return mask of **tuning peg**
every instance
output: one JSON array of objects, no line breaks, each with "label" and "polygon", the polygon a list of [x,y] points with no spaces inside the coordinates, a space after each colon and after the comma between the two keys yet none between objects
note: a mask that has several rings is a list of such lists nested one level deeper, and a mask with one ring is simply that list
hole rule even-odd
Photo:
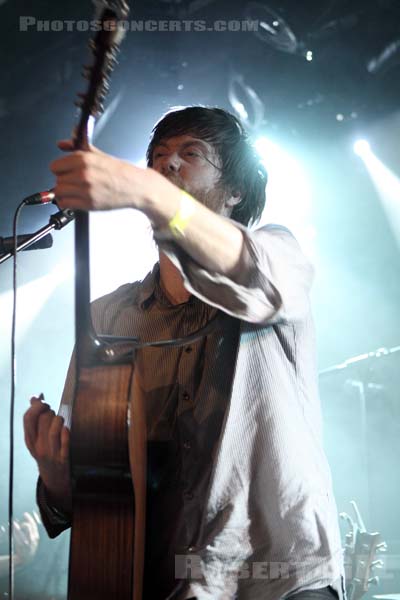
[{"label": "tuning peg", "polygon": [[96,97],[104,96],[104,97],[108,94],[110,87],[107,83],[108,82],[102,82],[97,91]]},{"label": "tuning peg", "polygon": [[104,106],[102,102],[96,102],[95,109],[95,116],[98,117],[104,112]]},{"label": "tuning peg", "polygon": [[368,579],[368,584],[371,585],[378,585],[379,583],[379,577],[377,576],[371,577],[373,578]]},{"label": "tuning peg", "polygon": [[386,552],[387,550],[387,546],[386,542],[382,542],[376,545],[376,551],[381,552]]},{"label": "tuning peg", "polygon": [[371,568],[375,568],[380,569],[383,567],[384,563],[382,560],[376,560],[371,563]]},{"label": "tuning peg", "polygon": [[110,56],[116,65],[118,63],[119,47],[119,43],[114,43],[111,47],[110,52]]},{"label": "tuning peg", "polygon": [[349,514],[345,512],[341,512],[339,515],[340,518],[346,521],[348,525],[351,530],[355,530],[355,525],[352,519]]},{"label": "tuning peg", "polygon": [[113,69],[118,63],[118,57],[117,50],[116,48],[112,48],[112,49],[108,54],[108,62],[112,67]]},{"label": "tuning peg", "polygon": [[98,96],[97,98],[96,96],[95,106],[96,112],[97,110],[99,114],[102,114],[104,111],[104,104],[105,96]]},{"label": "tuning peg", "polygon": [[114,70],[115,66],[118,64],[117,61],[108,61],[106,67],[105,66],[105,71],[106,75],[110,75]]},{"label": "tuning peg", "polygon": [[365,543],[364,542],[361,546],[362,550],[367,554],[369,553],[370,548],[369,544]]},{"label": "tuning peg", "polygon": [[86,99],[86,94],[82,92],[77,93],[77,98],[74,103],[78,108],[82,108],[83,105]]}]

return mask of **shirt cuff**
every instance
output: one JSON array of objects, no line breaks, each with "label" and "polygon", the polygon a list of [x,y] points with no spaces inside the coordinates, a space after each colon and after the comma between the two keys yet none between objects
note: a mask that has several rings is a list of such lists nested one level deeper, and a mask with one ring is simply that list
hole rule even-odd
[{"label": "shirt cuff", "polygon": [[233,222],[242,232],[244,242],[241,273],[234,278],[210,270],[200,265],[193,259],[175,242],[165,241],[157,238],[161,251],[165,253],[180,272],[186,289],[204,302],[219,309],[232,316],[253,323],[270,323],[302,319],[309,309],[309,292],[313,276],[313,270],[292,234],[285,227],[268,225],[252,232],[243,225]]},{"label": "shirt cuff", "polygon": [[36,497],[42,521],[45,528],[50,538],[54,538],[57,536],[63,531],[67,529],[71,526],[71,515],[56,508],[50,504],[43,482],[39,476],[37,484]]}]

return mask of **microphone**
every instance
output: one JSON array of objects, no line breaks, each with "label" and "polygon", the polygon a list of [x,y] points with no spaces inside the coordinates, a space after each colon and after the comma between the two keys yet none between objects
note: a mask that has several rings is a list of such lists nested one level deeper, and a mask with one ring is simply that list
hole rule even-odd
[{"label": "microphone", "polygon": [[24,205],[42,205],[50,203],[55,200],[55,195],[52,189],[40,192],[39,192],[26,197],[23,201]]},{"label": "microphone", "polygon": [[[44,249],[52,247],[53,243],[53,239],[51,234],[47,234],[42,238],[27,247],[22,249],[25,250]],[[14,250],[14,237],[0,237],[0,255],[15,251]],[[27,241],[31,239],[33,234],[26,234],[17,236],[17,247]]]}]

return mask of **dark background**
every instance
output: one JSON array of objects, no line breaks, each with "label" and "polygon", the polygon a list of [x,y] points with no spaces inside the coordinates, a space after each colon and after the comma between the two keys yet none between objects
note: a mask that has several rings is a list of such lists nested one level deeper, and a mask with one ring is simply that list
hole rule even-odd
[{"label": "dark background", "polygon": [[[239,78],[258,95],[260,111],[240,88],[238,96],[248,110],[250,134],[271,138],[303,163],[312,189],[311,221],[315,231],[313,259],[318,269],[313,294],[321,371],[360,354],[400,346],[400,289],[398,244],[363,161],[353,153],[353,143],[359,136],[369,139],[376,155],[395,174],[400,175],[399,145],[400,53],[395,50],[400,36],[400,2],[396,0],[271,0],[259,4],[218,0],[178,1],[135,1],[130,19],[205,19],[209,25],[217,19],[243,19],[249,14],[269,24],[278,19],[279,36],[246,32],[128,32],[124,41],[106,106],[111,106],[95,142],[102,150],[136,162],[144,156],[149,133],[156,119],[171,106],[198,103],[233,109],[228,96],[233,81]],[[48,163],[57,156],[56,140],[69,136],[75,117],[75,94],[86,89],[79,73],[87,59],[88,32],[20,31],[20,18],[73,20],[93,18],[91,1],[0,1],[0,171],[1,177],[0,236],[11,235],[13,212],[22,197],[53,185]],[[396,566],[400,555],[399,490],[399,352],[367,359],[320,378],[327,445],[340,510],[348,510],[350,499],[358,500],[368,528],[382,531]],[[16,428],[16,515],[33,508],[36,471],[22,440],[21,418],[30,395],[42,391],[56,408],[73,339],[72,226],[55,235],[53,249],[19,255],[20,296]],[[64,595],[67,539],[49,543],[43,534],[38,558],[16,578],[19,598]],[[11,261],[0,266],[1,333],[1,518],[6,521]],[[106,253],[97,268],[104,287],[116,261],[125,263],[123,278],[145,273],[154,255],[143,261],[141,241],[135,236],[132,256]],[[55,207],[26,208],[20,220],[20,232],[29,232],[45,224]],[[384,576],[379,593],[400,592],[399,565]],[[111,215],[104,226],[117,236]],[[306,61],[306,51],[313,51],[313,61]],[[295,190],[290,200],[295,208],[297,199]]]}]

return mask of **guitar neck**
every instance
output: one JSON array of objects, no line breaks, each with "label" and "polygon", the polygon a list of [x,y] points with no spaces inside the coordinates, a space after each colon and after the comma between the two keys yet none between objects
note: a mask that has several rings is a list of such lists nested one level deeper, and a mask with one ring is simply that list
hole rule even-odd
[{"label": "guitar neck", "polygon": [[[75,332],[77,360],[79,365],[95,363],[96,349],[99,345],[93,325],[91,316],[90,305],[90,247],[89,216],[87,212],[81,211],[76,211],[75,215]],[[90,138],[89,127],[93,130],[94,120],[89,107],[93,101],[93,91],[84,100],[79,121],[75,130],[74,141],[75,150],[88,149]]]},{"label": "guitar neck", "polygon": [[[88,88],[85,94],[79,94],[80,98],[77,103],[81,109],[80,118],[74,133],[74,146],[76,150],[87,149],[94,120],[103,110],[102,104],[109,88],[109,76],[116,62],[116,56],[119,44],[124,36],[124,31],[118,23],[128,15],[130,9],[124,0],[95,0],[95,4],[99,6],[101,27],[89,44],[94,57],[93,65],[85,68],[85,77],[89,80]],[[75,317],[77,364],[82,366],[95,363],[99,348],[101,344],[95,333],[91,317],[90,304],[90,266],[89,243],[89,218],[87,212],[77,211],[75,221]]]},{"label": "guitar neck", "polygon": [[76,348],[78,364],[90,363],[94,361],[96,350],[99,345],[92,322],[90,307],[90,265],[89,242],[89,216],[87,212],[77,211],[75,221],[75,326]]}]

